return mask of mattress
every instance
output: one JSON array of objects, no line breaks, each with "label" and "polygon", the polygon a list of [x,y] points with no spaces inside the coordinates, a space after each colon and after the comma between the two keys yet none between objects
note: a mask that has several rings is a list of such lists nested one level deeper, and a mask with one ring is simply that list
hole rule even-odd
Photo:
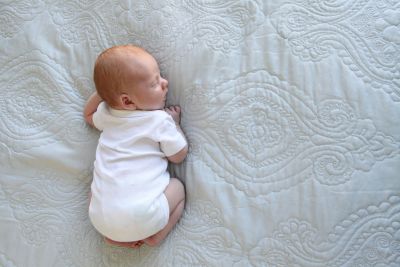
[{"label": "mattress", "polygon": [[[1,0],[0,8],[0,266],[296,266],[400,266],[400,2],[395,0],[161,0],[120,1],[98,0],[87,1]],[[182,106],[182,127],[190,144],[188,156],[182,164],[169,166],[171,173],[186,185],[186,204],[183,216],[164,242],[157,248],[126,249],[106,244],[90,223],[87,212],[94,158],[99,132],[85,124],[82,114],[85,102],[94,89],[92,74],[94,62],[99,53],[110,46],[129,43],[142,46],[154,55],[160,64],[162,75],[169,80],[168,105]]]}]

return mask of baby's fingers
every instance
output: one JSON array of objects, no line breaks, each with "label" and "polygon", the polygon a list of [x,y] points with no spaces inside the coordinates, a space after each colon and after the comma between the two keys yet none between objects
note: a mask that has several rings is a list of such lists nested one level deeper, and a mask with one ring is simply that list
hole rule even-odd
[{"label": "baby's fingers", "polygon": [[174,106],[174,110],[178,113],[182,112],[181,111],[181,110],[180,106]]},{"label": "baby's fingers", "polygon": [[169,109],[173,112],[175,112],[179,114],[181,110],[181,108],[180,107],[176,105],[177,106],[170,106]]},{"label": "baby's fingers", "polygon": [[181,111],[181,108],[178,106],[171,106],[164,109],[167,113],[178,113],[178,115]]}]

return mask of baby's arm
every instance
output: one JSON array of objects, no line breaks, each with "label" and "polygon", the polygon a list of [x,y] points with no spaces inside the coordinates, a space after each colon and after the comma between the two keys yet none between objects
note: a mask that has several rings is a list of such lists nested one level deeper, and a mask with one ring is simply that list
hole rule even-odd
[{"label": "baby's arm", "polygon": [[92,126],[94,126],[93,121],[93,115],[96,111],[99,104],[103,101],[99,95],[96,92],[91,95],[86,103],[84,110],[84,117],[86,122]]},{"label": "baby's arm", "polygon": [[[180,116],[181,110],[179,106],[171,106],[169,107],[164,109],[173,119],[175,121],[177,129],[180,133],[186,139],[184,134],[180,126]],[[171,156],[167,157],[170,162],[175,163],[179,163],[183,161],[186,156],[188,152],[188,145],[187,145],[177,153]]]}]

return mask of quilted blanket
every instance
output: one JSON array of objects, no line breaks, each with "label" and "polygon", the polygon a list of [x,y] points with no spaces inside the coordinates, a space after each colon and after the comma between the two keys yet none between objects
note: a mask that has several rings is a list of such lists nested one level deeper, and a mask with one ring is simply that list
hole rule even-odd
[{"label": "quilted blanket", "polygon": [[[14,267],[31,266],[255,266],[307,267],[344,266],[400,266],[400,1],[394,0],[98,0],[0,0],[0,266]],[[170,165],[171,173],[185,183],[187,199],[183,216],[166,240],[157,248],[126,249],[106,244],[90,223],[87,213],[89,188],[92,178],[93,163],[99,132],[85,124],[82,114],[85,102],[94,89],[92,78],[94,61],[99,53],[110,46],[129,43],[144,47],[159,60],[162,75],[169,80],[168,104],[182,106],[182,126],[190,145],[188,158],[180,165]]]}]

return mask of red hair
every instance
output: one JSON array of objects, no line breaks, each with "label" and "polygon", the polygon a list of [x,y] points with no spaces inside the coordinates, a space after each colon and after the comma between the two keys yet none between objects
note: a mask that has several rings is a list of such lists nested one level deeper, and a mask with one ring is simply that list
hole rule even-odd
[{"label": "red hair", "polygon": [[[132,63],[140,64],[134,60],[139,53],[147,53],[144,49],[131,45],[124,45],[122,46],[115,46],[105,50],[98,57],[95,63],[93,77],[97,92],[102,99],[111,107],[117,107],[119,104],[119,97],[126,89],[132,81],[134,75],[140,76],[140,68],[132,68]],[[132,70],[134,70],[133,75],[132,74]]]}]

